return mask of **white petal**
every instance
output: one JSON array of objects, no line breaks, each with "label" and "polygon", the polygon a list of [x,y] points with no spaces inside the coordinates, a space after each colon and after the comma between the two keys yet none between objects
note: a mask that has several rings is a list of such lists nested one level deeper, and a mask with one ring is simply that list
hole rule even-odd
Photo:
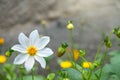
[{"label": "white petal", "polygon": [[26,53],[26,49],[24,48],[22,48],[24,47],[18,44],[16,45],[15,45],[10,49],[12,49],[19,52],[24,53]]},{"label": "white petal", "polygon": [[33,68],[35,62],[34,57],[29,57],[25,62],[24,67],[25,65],[26,70],[29,71]]},{"label": "white petal", "polygon": [[26,48],[28,45],[29,47],[29,39],[26,37],[24,33],[20,33],[18,39],[21,45]]},{"label": "white petal", "polygon": [[29,55],[27,54],[20,54],[15,58],[14,63],[15,64],[22,64],[28,59]]},{"label": "white petal", "polygon": [[53,51],[49,48],[45,48],[37,52],[37,55],[41,57],[47,57],[53,54]]},{"label": "white petal", "polygon": [[35,45],[38,49],[39,50],[44,48],[50,41],[50,37],[46,36],[45,36],[43,37],[42,37],[38,40],[36,41]]},{"label": "white petal", "polygon": [[35,59],[40,63],[41,67],[45,69],[46,65],[46,62],[44,58],[37,56],[35,56]]},{"label": "white petal", "polygon": [[38,30],[35,30],[31,32],[29,37],[30,39],[31,45],[33,45],[36,41],[36,40],[40,38],[39,35]]}]

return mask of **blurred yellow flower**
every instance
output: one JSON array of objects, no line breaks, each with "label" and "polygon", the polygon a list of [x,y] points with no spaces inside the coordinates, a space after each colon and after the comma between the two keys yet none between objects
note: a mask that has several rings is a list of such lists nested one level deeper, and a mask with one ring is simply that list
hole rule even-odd
[{"label": "blurred yellow flower", "polygon": [[67,29],[72,30],[74,27],[75,26],[71,23],[68,23],[67,28]]},{"label": "blurred yellow flower", "polygon": [[61,68],[68,68],[72,67],[72,63],[69,61],[62,61],[60,64]]},{"label": "blurred yellow flower", "polygon": [[82,67],[85,68],[90,68],[92,65],[92,63],[90,62],[83,62]]},{"label": "blurred yellow flower", "polygon": [[76,48],[73,52],[75,62],[77,59],[78,61],[79,56],[79,52]]},{"label": "blurred yellow flower", "polygon": [[46,25],[47,21],[46,20],[42,20],[41,23],[42,25]]},{"label": "blurred yellow flower", "polygon": [[7,62],[6,61],[6,57],[4,55],[0,55],[0,64]]},{"label": "blurred yellow flower", "polygon": [[0,38],[0,45],[4,44],[5,41],[4,38]]}]

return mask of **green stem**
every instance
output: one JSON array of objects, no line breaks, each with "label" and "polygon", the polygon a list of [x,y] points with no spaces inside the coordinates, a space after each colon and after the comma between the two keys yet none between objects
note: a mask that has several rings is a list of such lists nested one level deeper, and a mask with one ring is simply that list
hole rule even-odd
[{"label": "green stem", "polygon": [[22,66],[21,64],[19,68],[20,70],[20,79],[23,80],[22,68],[21,66]]},{"label": "green stem", "polygon": [[71,56],[73,57],[73,62],[74,60],[75,64],[74,68],[76,68],[76,63],[74,57],[74,44],[73,37],[73,33],[71,29],[70,32],[70,36],[71,48],[72,52]]},{"label": "green stem", "polygon": [[[92,73],[92,69],[90,69],[90,72],[88,76],[87,80],[91,80],[90,79]],[[81,56],[81,57],[83,61],[87,61],[85,58]]]},{"label": "green stem", "polygon": [[43,25],[43,30],[44,28],[45,35],[48,35],[46,27],[46,25]]},{"label": "green stem", "polygon": [[104,43],[104,41],[101,41],[101,42],[98,47],[94,60],[94,62],[95,62],[99,54],[102,47]]},{"label": "green stem", "polygon": [[[100,53],[100,51],[104,43],[104,41],[101,41],[101,42],[98,47],[94,60],[94,62],[97,60],[98,56]],[[90,74],[88,78],[88,80],[90,80],[90,78],[92,74],[92,70],[90,70]]]},{"label": "green stem", "polygon": [[74,51],[74,46],[73,37],[73,33],[71,29],[70,31],[70,37],[71,47],[73,58],[74,61],[73,49]]},{"label": "green stem", "polygon": [[82,80],[86,80],[84,74],[84,69],[82,69]]},{"label": "green stem", "polygon": [[0,45],[0,54],[2,54],[3,45]]},{"label": "green stem", "polygon": [[[99,80],[100,80],[102,74],[103,68],[105,64],[106,59],[108,50],[108,47],[106,47],[106,50],[104,54],[102,66],[100,72],[99,76]],[[112,36],[113,32],[111,30],[109,37],[110,39]]]},{"label": "green stem", "polygon": [[69,52],[68,54],[67,52],[67,55],[70,61],[71,60],[72,62],[72,57]]},{"label": "green stem", "polygon": [[102,74],[103,68],[105,63],[108,50],[107,46],[106,49],[106,50],[104,54],[102,66],[100,72],[99,76],[99,80],[100,80]]},{"label": "green stem", "polygon": [[90,80],[92,74],[92,70],[90,68],[90,72],[88,76],[88,80]]},{"label": "green stem", "polygon": [[34,70],[32,68],[32,80],[34,80]]},{"label": "green stem", "polygon": [[87,61],[82,55],[81,57],[83,61]]}]

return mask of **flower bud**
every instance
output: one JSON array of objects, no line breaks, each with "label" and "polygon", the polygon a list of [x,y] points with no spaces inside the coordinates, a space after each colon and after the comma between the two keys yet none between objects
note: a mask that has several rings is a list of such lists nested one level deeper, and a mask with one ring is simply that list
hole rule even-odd
[{"label": "flower bud", "polygon": [[5,54],[5,56],[10,57],[12,53],[10,51],[6,51]]},{"label": "flower bud", "polygon": [[95,62],[93,63],[93,67],[96,68],[100,65],[100,62],[96,61],[98,62]]},{"label": "flower bud", "polygon": [[57,56],[60,57],[63,55],[64,55],[65,51],[66,52],[65,48],[61,47],[59,47],[57,52]]},{"label": "flower bud", "polygon": [[106,47],[111,48],[112,46],[112,45],[111,41],[109,41],[106,43]]},{"label": "flower bud", "polygon": [[10,47],[9,50],[5,52],[5,56],[10,57],[14,51],[14,49],[13,51]]},{"label": "flower bud", "polygon": [[120,37],[120,29],[117,33],[116,31],[116,35],[119,39]]},{"label": "flower bud", "polygon": [[47,22],[45,21],[47,20],[42,20],[41,23],[44,27],[45,26]]},{"label": "flower bud", "polygon": [[64,48],[67,48],[68,46],[68,44],[64,42],[64,44],[63,42],[61,46]]},{"label": "flower bud", "polygon": [[114,29],[112,32],[115,34],[119,31],[119,27],[115,28]]},{"label": "flower bud", "polygon": [[108,36],[106,36],[104,40],[105,44],[106,43],[110,40]]},{"label": "flower bud", "polygon": [[74,29],[74,26],[72,22],[73,21],[69,21],[67,25],[67,29],[71,30]]},{"label": "flower bud", "polygon": [[79,50],[80,57],[81,56],[85,56],[85,50]]}]

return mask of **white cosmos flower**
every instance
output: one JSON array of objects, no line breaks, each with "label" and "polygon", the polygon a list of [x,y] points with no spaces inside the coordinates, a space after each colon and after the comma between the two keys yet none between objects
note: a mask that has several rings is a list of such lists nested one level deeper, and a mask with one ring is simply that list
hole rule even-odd
[{"label": "white cosmos flower", "polygon": [[53,54],[53,51],[49,48],[45,48],[48,43],[49,43],[50,39],[48,36],[44,36],[40,38],[39,35],[38,31],[36,30],[35,30],[31,32],[29,36],[29,38],[25,36],[25,35],[24,33],[20,33],[18,39],[20,44],[17,44],[12,47],[13,50],[20,52],[20,54],[15,58],[14,63],[15,64],[20,65],[18,64],[23,64],[24,62],[24,66],[28,72],[29,71],[32,69],[32,68],[35,62],[35,60],[39,62],[42,68],[45,68],[46,64],[46,62],[44,58],[45,57],[47,57]]}]

